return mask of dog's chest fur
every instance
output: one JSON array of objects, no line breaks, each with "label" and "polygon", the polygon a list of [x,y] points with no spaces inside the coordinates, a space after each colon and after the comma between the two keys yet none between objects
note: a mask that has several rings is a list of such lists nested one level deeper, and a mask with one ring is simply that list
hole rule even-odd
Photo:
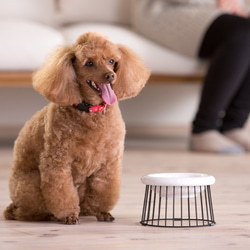
[{"label": "dog's chest fur", "polygon": [[[58,142],[61,143],[61,147],[67,148],[69,157],[71,158],[71,166],[73,179],[75,184],[84,182],[85,178],[102,168],[108,168],[110,163],[116,161],[121,161],[122,159],[125,130],[125,126],[119,110],[118,104],[107,107],[107,110],[105,114],[101,112],[93,114],[83,113],[77,110],[73,110],[74,114],[66,113],[68,114],[63,113],[59,115],[64,117],[64,120],[60,119],[56,130],[57,138],[60,138]],[[67,124],[66,131],[64,131],[63,124]],[[116,120],[112,118],[116,116]],[[55,123],[52,127],[55,128]]]}]

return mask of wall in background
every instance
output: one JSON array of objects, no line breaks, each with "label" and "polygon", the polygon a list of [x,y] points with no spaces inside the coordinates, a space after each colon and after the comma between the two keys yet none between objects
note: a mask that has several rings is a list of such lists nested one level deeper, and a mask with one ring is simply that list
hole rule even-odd
[{"label": "wall in background", "polygon": [[128,126],[143,127],[155,127],[178,126],[188,126],[192,120],[195,113],[198,101],[199,100],[200,84],[196,83],[193,84],[187,83],[183,84],[154,85],[147,85],[140,94],[135,98],[124,101],[120,103],[121,109],[125,120]]}]

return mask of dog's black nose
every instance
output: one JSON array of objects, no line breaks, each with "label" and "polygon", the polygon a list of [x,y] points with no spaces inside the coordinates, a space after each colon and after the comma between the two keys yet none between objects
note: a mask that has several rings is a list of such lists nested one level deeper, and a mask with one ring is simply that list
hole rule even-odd
[{"label": "dog's black nose", "polygon": [[110,72],[106,73],[104,77],[105,77],[105,78],[108,82],[112,83],[115,78],[115,74],[113,72]]}]

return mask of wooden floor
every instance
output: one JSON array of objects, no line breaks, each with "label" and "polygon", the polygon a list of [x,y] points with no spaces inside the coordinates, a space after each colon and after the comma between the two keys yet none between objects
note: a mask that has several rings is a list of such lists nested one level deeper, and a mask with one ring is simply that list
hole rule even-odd
[{"label": "wooden floor", "polygon": [[[139,137],[127,139],[126,144],[120,201],[112,212],[116,219],[113,223],[98,222],[92,217],[81,218],[79,225],[70,226],[52,222],[36,223],[12,221],[5,221],[2,215],[3,210],[10,202],[8,195],[8,179],[12,158],[12,148],[0,148],[0,250],[15,249],[21,250],[38,249],[54,250],[61,249],[65,250],[74,249],[156,249],[242,249],[250,249],[250,154],[237,156],[221,156],[209,154],[192,153],[187,150],[187,135],[171,135],[164,137]],[[140,225],[141,214],[144,195],[144,186],[140,181],[140,177],[146,174],[159,172],[194,172],[211,174],[216,177],[216,182],[212,187],[212,195],[216,226],[184,229],[176,228],[158,228]]]}]

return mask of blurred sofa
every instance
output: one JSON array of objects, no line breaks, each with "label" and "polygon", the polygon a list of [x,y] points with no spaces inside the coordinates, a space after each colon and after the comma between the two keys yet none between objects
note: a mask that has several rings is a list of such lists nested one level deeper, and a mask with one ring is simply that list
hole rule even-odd
[{"label": "blurred sofa", "polygon": [[156,43],[141,36],[134,32],[131,23],[133,16],[133,9],[131,5],[132,0],[35,0],[0,0],[0,85],[10,84],[22,77],[22,73],[27,73],[24,80],[27,81],[33,71],[42,65],[52,50],[60,45],[69,45],[73,43],[80,34],[93,30],[105,33],[113,42],[125,44],[142,56],[146,62],[146,65],[152,70],[152,80],[160,81],[174,78],[184,77],[191,78],[195,76],[203,75],[206,65],[197,60],[176,53]]}]

